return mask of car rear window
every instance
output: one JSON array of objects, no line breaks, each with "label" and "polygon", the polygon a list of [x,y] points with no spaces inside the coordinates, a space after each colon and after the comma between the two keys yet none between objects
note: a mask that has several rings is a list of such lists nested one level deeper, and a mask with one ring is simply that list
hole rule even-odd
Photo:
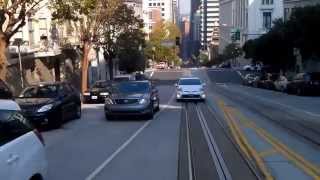
[{"label": "car rear window", "polygon": [[112,92],[119,93],[126,93],[124,94],[133,93],[146,93],[150,90],[150,86],[149,83],[145,82],[131,82],[127,81],[129,82],[123,82],[116,84],[113,88]]},{"label": "car rear window", "polygon": [[201,85],[201,81],[198,79],[182,79],[179,81],[179,85]]},{"label": "car rear window", "polygon": [[32,126],[27,121],[20,112],[11,110],[0,110],[0,146],[1,146],[25,134],[33,130]]}]

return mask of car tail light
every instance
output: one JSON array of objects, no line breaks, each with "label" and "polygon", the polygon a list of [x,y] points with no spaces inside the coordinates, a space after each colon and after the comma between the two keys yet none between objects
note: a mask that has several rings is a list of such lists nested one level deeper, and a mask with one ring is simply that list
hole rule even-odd
[{"label": "car tail light", "polygon": [[45,143],[42,135],[39,131],[35,129],[34,132],[42,144],[45,145]]}]

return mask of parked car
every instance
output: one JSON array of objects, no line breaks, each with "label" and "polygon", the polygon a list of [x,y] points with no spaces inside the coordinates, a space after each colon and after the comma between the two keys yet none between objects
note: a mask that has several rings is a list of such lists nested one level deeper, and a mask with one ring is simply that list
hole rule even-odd
[{"label": "parked car", "polygon": [[21,113],[21,110],[18,104],[12,100],[0,100],[0,160],[0,180],[25,180],[44,179],[46,178],[47,170],[48,163],[47,162],[44,145],[44,141],[41,135],[37,130],[32,127]]},{"label": "parked car", "polygon": [[5,82],[0,79],[0,98],[3,99],[12,99],[13,97],[13,95],[10,89]]},{"label": "parked car", "polygon": [[222,63],[217,67],[222,68],[231,68],[231,63],[229,62],[225,62],[223,63]]},{"label": "parked car", "polygon": [[251,64],[243,66],[242,70],[243,69],[245,71],[261,71],[262,68],[261,65],[257,64],[256,65]]},{"label": "parked car", "polygon": [[105,115],[108,120],[114,120],[117,116],[126,115],[140,115],[145,116],[149,119],[152,119],[155,111],[159,110],[160,106],[160,103],[158,94],[158,90],[152,85],[150,81],[129,81],[123,82],[118,83],[113,86],[109,97],[106,98],[105,105]]},{"label": "parked car", "polygon": [[16,102],[20,105],[23,115],[29,120],[36,126],[47,125],[50,127],[56,128],[60,126],[66,120],[73,118],[81,118],[81,104],[80,95],[70,84],[61,82],[55,83],[41,83],[38,85],[31,86],[24,89],[18,98],[16,98]]},{"label": "parked car", "polygon": [[96,81],[94,85],[90,89],[83,93],[83,102],[86,103],[103,103],[105,102],[105,98],[108,96],[111,89],[112,85],[111,81]]},{"label": "parked car", "polygon": [[168,66],[166,62],[159,62],[156,66],[157,69],[167,69]]},{"label": "parked car", "polygon": [[275,90],[283,92],[286,91],[287,87],[288,81],[286,77],[282,75],[278,75],[280,76],[274,81],[274,84]]},{"label": "parked car", "polygon": [[256,87],[270,90],[274,90],[275,89],[274,82],[273,77],[274,79],[274,75],[269,73],[265,73],[267,74],[262,75],[257,82]]},{"label": "parked car", "polygon": [[258,76],[254,74],[249,74],[245,75],[245,76],[243,80],[243,84],[249,86],[253,86],[254,82],[257,80]]},{"label": "parked car", "polygon": [[320,93],[320,72],[311,72],[307,73],[300,73],[295,76],[292,81],[288,83],[287,88],[287,92],[292,94],[303,95],[319,95]]},{"label": "parked car", "polygon": [[186,78],[180,78],[177,84],[176,85],[177,90],[176,99],[177,101],[186,100],[199,100],[204,101],[206,97],[205,91],[204,88],[205,84],[201,82],[201,81],[199,78],[195,77],[190,77]]}]

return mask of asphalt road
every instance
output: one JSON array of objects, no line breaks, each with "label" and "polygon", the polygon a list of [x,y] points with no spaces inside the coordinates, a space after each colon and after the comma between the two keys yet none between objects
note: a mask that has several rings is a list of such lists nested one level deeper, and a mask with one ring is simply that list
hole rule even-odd
[{"label": "asphalt road", "polygon": [[[81,119],[69,122],[60,129],[44,132],[49,165],[48,180],[74,179],[119,180],[129,179],[138,180],[196,180],[217,179],[221,180],[242,179],[248,180],[255,179],[315,179],[319,178],[320,153],[319,148],[319,123],[320,111],[317,107],[320,103],[320,98],[300,97],[269,91],[241,86],[240,74],[236,71],[216,69],[211,70],[195,69],[185,69],[181,70],[173,70],[151,71],[147,73],[158,87],[161,103],[161,111],[156,114],[153,120],[149,121],[142,120],[138,117],[116,121],[107,121],[104,116],[103,105],[93,104],[83,106],[83,115]],[[205,103],[176,103],[175,98],[175,89],[174,84],[179,77],[190,75],[198,76],[206,83],[207,99]]]},{"label": "asphalt road", "polygon": [[260,89],[242,86],[236,71],[217,69],[210,69],[205,72],[194,71],[194,74],[201,77],[206,80],[209,84],[208,88],[212,90],[210,95],[211,103],[216,109],[228,112],[233,119],[235,123],[243,133],[250,145],[258,154],[269,173],[276,179],[320,179],[320,173],[319,169],[320,161],[320,153],[319,149],[320,141],[320,109],[318,108],[320,104],[320,97],[300,97],[278,92]]}]

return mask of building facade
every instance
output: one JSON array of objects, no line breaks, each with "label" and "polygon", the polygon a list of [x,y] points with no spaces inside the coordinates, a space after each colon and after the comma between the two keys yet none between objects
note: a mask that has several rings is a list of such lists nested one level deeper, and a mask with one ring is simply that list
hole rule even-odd
[{"label": "building facade", "polygon": [[[142,3],[143,14],[144,28],[146,33],[149,34],[153,31],[152,30],[159,19],[161,20],[163,20],[169,22],[174,22],[173,7],[173,1],[171,0],[143,0]],[[159,14],[160,14],[160,18],[159,18]]]},{"label": "building facade", "polygon": [[135,13],[135,16],[138,17],[142,18],[143,16],[142,4],[142,0],[124,0],[124,3],[129,7],[133,9]]},{"label": "building facade", "polygon": [[272,26],[273,21],[280,18],[283,18],[284,16],[283,0],[220,0],[220,29],[219,48],[219,52],[222,53],[223,49],[229,44],[233,42],[231,37],[236,31],[240,32],[240,39],[236,40],[237,44],[238,42],[241,47],[247,40],[257,38],[263,34],[269,31]]},{"label": "building facade", "polygon": [[312,6],[318,4],[320,4],[320,1],[318,0],[283,0],[284,6],[284,19],[287,20],[290,18],[291,14],[294,10],[295,8],[308,6]]},{"label": "building facade", "polygon": [[207,50],[210,45],[213,41],[213,34],[216,28],[217,29],[219,26],[219,0],[201,0],[200,13],[201,20],[200,27],[201,31],[200,33],[201,43],[201,47],[203,50]]}]

